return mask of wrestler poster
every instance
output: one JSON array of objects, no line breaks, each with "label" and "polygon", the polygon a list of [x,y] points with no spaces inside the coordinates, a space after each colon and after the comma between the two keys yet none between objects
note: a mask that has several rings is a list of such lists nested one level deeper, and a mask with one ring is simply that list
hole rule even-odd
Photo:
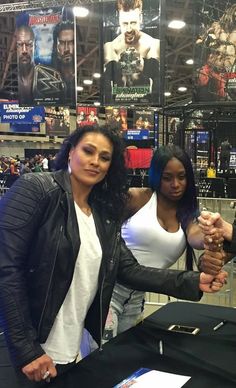
[{"label": "wrestler poster", "polygon": [[109,106],[105,107],[105,117],[106,123],[112,130],[116,132],[122,137],[123,137],[125,132],[126,132],[128,127],[127,118],[127,109],[124,107]]},{"label": "wrestler poster", "polygon": [[201,7],[195,6],[195,10],[197,31],[195,39],[195,52],[194,56],[195,70],[195,80],[193,97],[193,101],[198,102],[208,101],[206,102],[232,101],[236,101],[236,15],[236,1],[207,0],[202,3]]},{"label": "wrestler poster", "polygon": [[15,31],[18,71],[18,88],[19,104],[22,106],[42,105],[47,106],[53,105],[60,106],[76,106],[76,70],[75,61],[76,57],[75,38],[75,28],[74,17],[72,8],[63,7],[61,8],[53,8],[25,11],[17,15],[16,20],[16,33]]},{"label": "wrestler poster", "polygon": [[160,6],[158,0],[117,0],[114,2],[103,2],[103,9],[102,45],[103,53],[103,82],[101,82],[103,101],[104,104],[128,105],[133,103],[140,104],[149,104],[158,105],[160,101],[160,84],[159,80],[160,68],[160,28],[159,24],[160,16]]},{"label": "wrestler poster", "polygon": [[154,111],[146,109],[137,109],[133,111],[133,123],[132,128],[128,129],[124,137],[127,139],[132,140],[148,140],[151,134],[153,138],[154,122]]},{"label": "wrestler poster", "polygon": [[99,124],[98,111],[97,107],[85,106],[78,105],[77,108],[77,116],[76,120],[77,124],[77,128],[87,125],[95,125]]},{"label": "wrestler poster", "polygon": [[70,111],[68,108],[60,107],[45,107],[45,120],[46,134],[50,136],[65,136],[69,135],[70,129]]}]

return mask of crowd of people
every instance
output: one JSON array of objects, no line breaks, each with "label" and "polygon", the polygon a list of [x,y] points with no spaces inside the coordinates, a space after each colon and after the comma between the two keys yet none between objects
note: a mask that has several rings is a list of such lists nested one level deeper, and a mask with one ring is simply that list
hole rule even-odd
[{"label": "crowd of people", "polygon": [[[224,264],[236,250],[236,228],[222,219],[219,214],[202,213],[197,224],[198,215],[193,176],[188,156],[176,146],[169,146],[162,148],[154,154],[150,169],[150,188],[136,191],[128,189],[124,144],[119,135],[108,127],[84,126],[70,134],[65,140],[55,160],[55,171],[41,174],[23,174],[0,200],[0,242],[2,255],[0,262],[0,320],[13,366],[11,378],[15,379],[14,388],[29,388],[46,387],[49,380],[52,388],[66,388],[70,377],[69,371],[75,367],[80,353],[84,329],[86,329],[102,351],[107,316],[114,300],[114,292],[119,292],[119,284],[142,295],[146,291],[160,293],[182,299],[199,301],[204,292],[211,293],[219,291],[226,282],[227,274],[223,269]],[[142,263],[132,247],[132,241],[127,239],[128,248],[121,234],[121,225],[127,218],[126,233],[135,225],[128,224],[133,217],[145,210],[148,223],[146,236],[156,234],[156,224],[159,223],[159,232],[164,235],[169,251],[147,243],[146,248],[147,254]],[[193,249],[187,249],[186,270],[182,271],[169,269],[170,263],[177,260],[185,246],[203,248],[204,252],[198,265],[198,269],[193,270]],[[145,246],[146,241],[143,231],[135,236],[137,245]],[[173,237],[172,246],[167,241],[168,235]],[[149,221],[152,216],[154,220],[153,225]],[[140,222],[144,226],[144,215]]]},{"label": "crowd of people", "polygon": [[2,156],[0,158],[0,173],[8,175],[20,176],[26,173],[32,172],[55,171],[55,160],[56,156],[51,154],[46,155],[42,154],[37,154],[30,158],[26,158],[22,159],[17,155],[13,157],[11,155],[10,157]]}]

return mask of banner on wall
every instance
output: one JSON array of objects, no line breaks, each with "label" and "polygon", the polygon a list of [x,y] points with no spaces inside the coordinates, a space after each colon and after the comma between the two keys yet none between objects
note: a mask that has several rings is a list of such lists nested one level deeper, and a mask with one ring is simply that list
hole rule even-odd
[{"label": "banner on wall", "polygon": [[44,107],[39,106],[37,107],[20,107],[18,103],[12,102],[3,103],[0,103],[0,122],[2,123],[6,123],[29,124],[34,124],[43,122],[45,119],[45,114]]},{"label": "banner on wall", "polygon": [[118,133],[122,136],[124,136],[124,134],[127,130],[128,125],[127,122],[127,109],[124,107],[107,106],[106,108],[105,106],[105,114],[106,124],[112,129]]},{"label": "banner on wall", "polygon": [[127,130],[127,131],[124,135],[125,138],[131,140],[144,140],[149,139],[150,135],[153,131],[154,127],[154,112],[150,110],[146,109],[147,110],[141,109],[135,109],[133,113],[133,123],[132,128]]},{"label": "banner on wall", "polygon": [[195,7],[197,31],[195,42],[194,58],[195,68],[195,81],[193,97],[193,101],[198,102],[206,101],[210,102],[229,101],[236,101],[236,56],[235,23],[236,1],[209,0],[205,0],[201,7]]},{"label": "banner on wall", "polygon": [[134,103],[159,105],[160,101],[159,83],[160,63],[160,28],[159,23],[160,19],[159,0],[145,0],[137,2],[134,8],[129,0],[117,0],[111,3],[105,2],[103,5],[103,29],[101,33],[103,40],[102,44],[103,52],[103,67],[102,71],[104,78],[101,84],[102,88],[103,102],[106,104],[111,104],[128,105]]},{"label": "banner on wall", "polygon": [[34,10],[20,13],[16,18],[16,38],[18,73],[18,92],[20,105],[60,105],[76,106],[76,69],[75,62],[76,58],[75,45],[75,27],[73,12],[72,8],[66,7],[54,8]]},{"label": "banner on wall", "polygon": [[40,124],[38,123],[33,124],[29,124],[11,123],[10,126],[10,132],[19,133],[39,133],[40,131]]},{"label": "banner on wall", "polygon": [[68,108],[58,107],[46,107],[45,110],[45,122],[46,134],[50,136],[66,136],[69,134],[70,128],[70,111]]},{"label": "banner on wall", "polygon": [[77,128],[86,125],[94,125],[99,124],[98,112],[97,108],[89,106],[77,106],[77,120],[76,118],[77,124]]}]

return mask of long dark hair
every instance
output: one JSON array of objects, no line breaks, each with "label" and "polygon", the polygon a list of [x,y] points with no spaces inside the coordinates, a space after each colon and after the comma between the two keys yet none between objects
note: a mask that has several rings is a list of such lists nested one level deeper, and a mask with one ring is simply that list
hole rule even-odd
[{"label": "long dark hair", "polygon": [[[170,159],[175,158],[179,160],[183,165],[185,169],[187,185],[183,196],[177,205],[177,211],[176,213],[177,219],[180,223],[186,235],[186,229],[189,223],[194,220],[197,215],[198,208],[194,175],[192,166],[191,161],[187,153],[179,147],[171,144],[171,145],[162,146],[155,151],[151,161],[149,172],[149,182],[150,188],[158,194],[160,188],[163,171],[166,165]],[[192,249],[187,242],[187,246],[186,265],[187,269],[192,269],[192,265],[194,257],[193,249]]]},{"label": "long dark hair", "polygon": [[111,165],[105,178],[94,186],[89,197],[89,202],[95,204],[99,209],[104,211],[111,217],[116,220],[121,220],[128,194],[127,174],[127,170],[125,166],[125,158],[124,154],[125,150],[125,146],[121,138],[107,126],[94,126],[86,125],[76,130],[64,140],[63,144],[57,156],[55,164],[56,170],[60,169],[64,170],[68,170],[68,159],[70,150],[77,145],[85,134],[90,133],[97,133],[101,134],[110,140],[113,146],[113,151]]}]

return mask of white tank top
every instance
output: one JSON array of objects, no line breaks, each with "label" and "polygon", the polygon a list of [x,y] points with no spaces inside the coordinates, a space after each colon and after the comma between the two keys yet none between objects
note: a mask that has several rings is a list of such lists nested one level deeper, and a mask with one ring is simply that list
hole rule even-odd
[{"label": "white tank top", "polygon": [[155,191],[148,202],[136,213],[123,224],[122,229],[122,235],[128,247],[132,252],[139,263],[146,266],[150,266],[158,268],[167,268],[174,264],[183,253],[186,247],[186,239],[183,231],[180,225],[178,232],[169,232],[162,228],[157,219],[157,197]]}]

